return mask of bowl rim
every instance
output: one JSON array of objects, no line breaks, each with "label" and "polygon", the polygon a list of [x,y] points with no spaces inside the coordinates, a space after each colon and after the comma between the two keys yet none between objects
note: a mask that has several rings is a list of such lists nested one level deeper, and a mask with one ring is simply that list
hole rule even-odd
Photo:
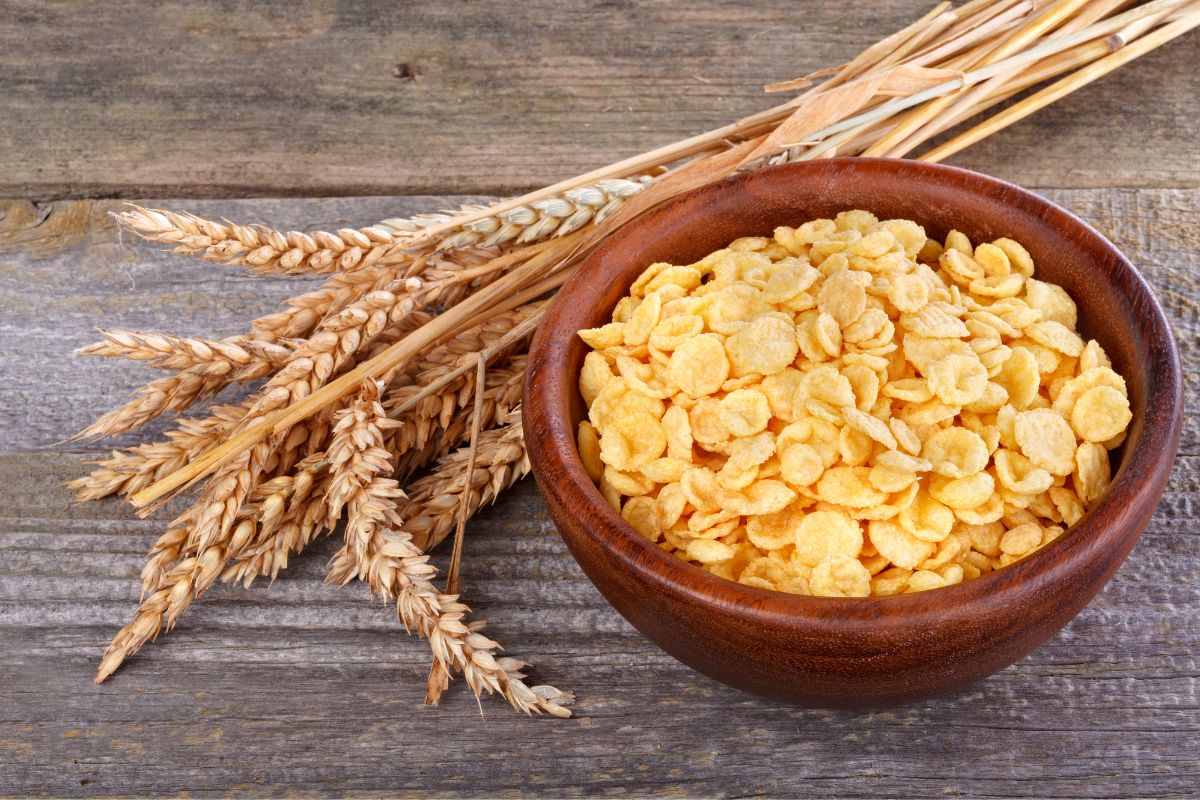
[{"label": "bowl rim", "polygon": [[[1014,184],[962,168],[909,160],[859,157],[804,161],[739,173],[683,193],[647,211],[602,240],[553,299],[531,345],[526,382],[523,420],[531,462],[541,490],[562,508],[594,507],[594,524],[578,531],[652,588],[682,594],[711,609],[751,617],[766,625],[823,627],[833,618],[845,633],[888,630],[946,621],[947,617],[1007,607],[1029,592],[1042,593],[1070,583],[1073,572],[1118,548],[1133,511],[1157,505],[1178,446],[1182,423],[1182,377],[1177,350],[1168,320],[1149,285],[1132,264],[1107,238],[1068,210]],[[575,336],[575,330],[560,330],[559,317],[583,282],[588,266],[623,248],[677,210],[704,205],[717,194],[738,194],[750,181],[787,177],[811,170],[849,174],[862,169],[889,173],[904,172],[928,181],[951,179],[975,195],[1020,197],[1022,210],[1061,230],[1071,228],[1127,279],[1132,302],[1152,311],[1138,332],[1148,349],[1158,349],[1166,356],[1149,365],[1148,385],[1171,398],[1167,412],[1142,421],[1102,502],[1051,544],[1005,568],[948,587],[897,596],[840,598],[798,595],[746,586],[709,573],[668,553],[636,532],[605,500],[586,473],[576,447],[574,430],[562,431],[555,408],[564,409],[560,419],[569,422],[570,392],[577,392],[577,376],[553,378],[563,365],[545,355],[554,336]],[[542,478],[555,466],[553,480]]]}]

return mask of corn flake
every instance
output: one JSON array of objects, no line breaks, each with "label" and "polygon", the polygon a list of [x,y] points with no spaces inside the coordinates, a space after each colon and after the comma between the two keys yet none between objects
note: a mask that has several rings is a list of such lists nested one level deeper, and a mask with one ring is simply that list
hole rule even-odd
[{"label": "corn flake", "polygon": [[982,471],[988,464],[989,452],[982,438],[977,434],[965,428],[959,427],[951,427],[938,431],[926,440],[922,454],[931,464],[933,471],[951,478],[962,478]]},{"label": "corn flake", "polygon": [[1068,475],[1073,470],[1076,441],[1071,427],[1064,418],[1050,409],[1042,408],[1023,412],[1017,415],[1014,424],[1014,433],[1021,452],[1033,462],[1053,475]]},{"label": "corn flake", "polygon": [[826,470],[817,484],[817,494],[820,499],[833,504],[855,508],[864,508],[884,504],[888,494],[879,490],[869,481],[869,468],[861,467],[836,467]]},{"label": "corn flake", "polygon": [[769,316],[760,316],[725,340],[725,346],[732,374],[738,376],[750,374],[771,375],[782,371],[793,362],[799,350],[799,345],[794,325],[791,321]]},{"label": "corn flake", "polygon": [[808,582],[811,592],[814,596],[837,597],[865,597],[870,595],[870,572],[855,558],[843,555],[835,555],[824,558],[813,569]]},{"label": "corn flake", "polygon": [[671,355],[669,369],[673,384],[692,397],[696,398],[716,392],[729,375],[730,367],[722,341],[719,336],[712,334],[701,334],[680,344]]},{"label": "corn flake", "polygon": [[598,434],[594,426],[589,421],[580,421],[578,428],[577,438],[578,447],[585,470],[593,481],[598,481],[603,473],[604,465],[600,457],[600,446]]},{"label": "corn flake", "polygon": [[1098,386],[1083,393],[1075,403],[1071,415],[1071,427],[1080,439],[1090,442],[1102,442],[1113,438],[1124,432],[1132,418],[1129,402],[1126,396],[1110,386]]},{"label": "corn flake", "polygon": [[835,511],[815,511],[804,515],[794,530],[795,559],[808,566],[815,567],[823,560],[832,556],[841,555],[856,559],[862,550],[863,534],[859,523],[845,514]]}]

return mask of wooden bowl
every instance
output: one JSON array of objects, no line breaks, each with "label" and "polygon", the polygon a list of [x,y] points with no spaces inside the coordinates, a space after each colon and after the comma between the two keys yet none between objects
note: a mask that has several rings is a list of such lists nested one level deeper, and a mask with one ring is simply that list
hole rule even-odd
[{"label": "wooden bowl", "polygon": [[[532,344],[525,394],[524,425],[534,472],[556,525],[587,575],[624,617],[670,654],[700,672],[746,691],[807,706],[884,707],[941,695],[980,680],[1026,655],[1074,617],[1118,569],[1149,521],[1164,488],[1181,433],[1181,372],[1169,325],[1150,288],[1112,244],[1068,211],[1015,186],[965,170],[904,160],[834,159],[788,165],[741,174],[688,193],[637,218],[605,240],[557,295]],[[771,235],[774,228],[857,208],[868,209],[881,218],[915,219],[935,238],[957,228],[976,242],[1011,236],[1029,248],[1041,278],[1063,285],[1079,305],[1081,332],[1099,340],[1128,384],[1133,417],[1125,445],[1113,453],[1115,477],[1107,497],[1065,536],[1012,566],[951,587],[894,597],[850,599],[797,596],[738,585],[675,558],[642,538],[607,505],[586,474],[576,450],[574,432],[586,412],[576,384],[586,349],[575,331],[604,324],[637,275],[652,262],[690,263],[743,235]]]}]

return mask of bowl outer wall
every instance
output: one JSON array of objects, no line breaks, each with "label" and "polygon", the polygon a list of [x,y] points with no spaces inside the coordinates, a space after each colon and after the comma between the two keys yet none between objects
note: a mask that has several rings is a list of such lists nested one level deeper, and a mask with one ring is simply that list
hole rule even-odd
[{"label": "bowl outer wall", "polygon": [[[603,241],[556,296],[532,343],[527,374],[524,424],[533,469],[555,523],[587,575],[625,618],[673,656],[703,673],[749,692],[809,705],[879,707],[931,697],[968,685],[1019,659],[1072,619],[1112,576],[1148,523],[1166,482],[1180,435],[1182,401],[1179,363],[1169,325],[1151,290],[1132,266],[1103,236],[1064,209],[1013,185],[959,168],[890,159],[834,159],[781,166],[740,174],[683,195],[645,213]],[[1109,495],[1066,535],[1037,553],[1005,569],[946,589],[888,598],[848,599],[801,597],[736,585],[676,559],[638,535],[607,505],[584,472],[574,445],[574,429],[585,412],[576,381],[586,348],[574,332],[602,324],[638,274],[653,262],[690,263],[743,235],[770,235],[776,226],[829,216],[850,208],[865,208],[884,218],[914,219],[937,237],[955,228],[979,242],[1007,236],[1023,243],[1034,257],[1038,277],[1063,285],[1080,306],[1080,331],[1101,343],[1129,384],[1133,421]]]}]

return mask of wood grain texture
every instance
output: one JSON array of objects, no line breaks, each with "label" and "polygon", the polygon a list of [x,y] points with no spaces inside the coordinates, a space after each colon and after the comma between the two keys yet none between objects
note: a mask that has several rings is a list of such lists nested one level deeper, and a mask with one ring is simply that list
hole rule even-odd
[{"label": "wood grain texture", "polygon": [[[137,603],[138,569],[162,522],[137,520],[115,501],[75,506],[60,483],[82,473],[89,448],[52,446],[156,372],[66,356],[100,324],[188,333],[232,333],[304,281],[251,279],[243,272],[157,252],[156,247],[118,237],[103,215],[114,203],[4,204],[0,230],[0,427],[6,434],[0,449],[0,795],[250,795],[683,796],[1193,798],[1200,781],[1194,747],[1200,732],[1200,560],[1194,540],[1200,516],[1200,190],[1079,189],[1042,192],[1095,224],[1145,272],[1174,324],[1183,362],[1187,408],[1181,453],[1151,526],[1109,586],[1059,635],[1026,658],[976,687],[937,701],[876,713],[806,711],[749,697],[700,676],[666,656],[627,625],[586,580],[558,539],[532,482],[527,480],[471,525],[463,561],[467,597],[512,652],[537,664],[537,678],[577,692],[576,720],[520,719],[498,701],[479,707],[459,685],[436,711],[420,705],[428,664],[423,645],[404,636],[390,612],[357,587],[334,589],[321,582],[332,540],[304,556],[273,586],[217,587],[182,618],[178,629],[143,650],[108,684],[90,683],[100,652]],[[332,227],[457,202],[450,198],[158,202],[167,207],[289,226]]]},{"label": "wood grain texture", "polygon": [[[38,199],[125,196],[297,196],[430,193],[514,193],[538,187],[728,122],[781,101],[760,86],[842,62],[928,11],[933,0],[877,0],[859,9],[839,0],[734,3],[645,0],[537,0],[482,4],[452,0],[232,4],[219,0],[87,3],[5,0],[0,35],[0,195]],[[1139,60],[953,160],[1031,186],[1198,186],[1200,176],[1193,119],[1200,79],[1200,35],[1193,34]]]}]

